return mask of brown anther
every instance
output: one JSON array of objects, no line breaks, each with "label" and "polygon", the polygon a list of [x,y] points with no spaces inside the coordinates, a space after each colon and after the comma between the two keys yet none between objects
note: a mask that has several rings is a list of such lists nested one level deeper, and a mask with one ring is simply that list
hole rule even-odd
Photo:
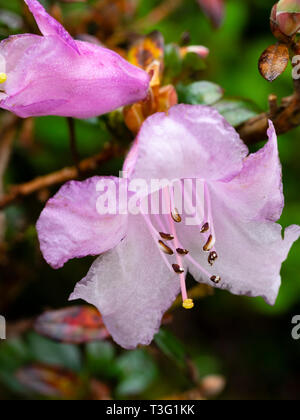
[{"label": "brown anther", "polygon": [[183,255],[187,255],[189,252],[187,249],[177,248],[176,251],[178,254]]},{"label": "brown anther", "polygon": [[208,259],[208,263],[212,266],[214,262],[218,257],[217,253],[215,251],[211,251],[213,252],[210,252]]},{"label": "brown anther", "polygon": [[180,274],[184,273],[184,268],[181,267],[177,264],[172,264],[172,267],[175,272],[175,273]]},{"label": "brown anther", "polygon": [[174,254],[173,250],[164,243],[164,242],[160,240],[158,241],[161,251],[165,253],[165,254],[172,255]]},{"label": "brown anther", "polygon": [[160,235],[162,239],[169,241],[174,239],[174,236],[170,234],[161,232],[159,232],[159,236]]},{"label": "brown anther", "polygon": [[210,235],[206,243],[203,247],[204,252],[205,251],[209,251],[213,248],[214,244],[214,240],[212,235]]},{"label": "brown anther", "polygon": [[216,284],[220,283],[221,279],[221,277],[219,276],[213,276],[209,279],[214,283]]},{"label": "brown anther", "polygon": [[200,231],[200,233],[204,233],[208,231],[210,227],[208,222],[206,222],[202,227]]},{"label": "brown anther", "polygon": [[171,213],[172,218],[176,223],[180,223],[182,220],[182,219],[176,208],[174,208],[174,209]]}]

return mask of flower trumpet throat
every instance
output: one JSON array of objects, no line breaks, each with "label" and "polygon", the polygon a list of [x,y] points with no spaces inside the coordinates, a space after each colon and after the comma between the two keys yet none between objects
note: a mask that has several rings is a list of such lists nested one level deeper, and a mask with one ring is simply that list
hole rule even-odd
[{"label": "flower trumpet throat", "polygon": [[[141,211],[149,231],[160,253],[163,260],[171,272],[178,276],[180,284],[182,299],[182,306],[186,309],[192,309],[194,306],[193,300],[189,298],[186,286],[186,278],[185,261],[187,260],[198,270],[212,283],[216,285],[222,281],[220,275],[213,275],[191,256],[188,249],[184,248],[183,221],[183,216],[179,213],[175,203],[174,193],[175,185],[165,187],[162,191],[163,207],[167,210],[166,214],[159,214],[154,217],[147,214],[141,205]],[[203,195],[198,192],[198,196],[196,199],[198,207],[197,214],[202,214],[202,219],[198,224],[197,229],[199,237],[199,249],[203,248],[203,256],[206,252],[210,252],[205,262],[212,267],[218,256],[215,247],[216,237],[211,206],[211,202],[209,190],[207,184],[204,180],[198,180],[202,187]],[[194,191],[187,194],[188,207],[192,205],[193,198],[197,192]],[[184,179],[181,182],[181,188],[183,187]],[[181,239],[178,237],[181,233]],[[204,242],[204,246],[200,244]]]}]

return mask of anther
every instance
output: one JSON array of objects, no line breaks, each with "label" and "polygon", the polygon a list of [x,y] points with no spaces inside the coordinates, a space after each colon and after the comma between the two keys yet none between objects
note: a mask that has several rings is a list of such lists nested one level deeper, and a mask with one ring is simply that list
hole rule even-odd
[{"label": "anther", "polygon": [[209,279],[214,283],[216,284],[220,283],[221,279],[221,277],[219,276],[213,276]]},{"label": "anther", "polygon": [[178,214],[178,210],[175,208],[171,213],[172,218],[176,223],[180,223],[182,220],[182,219],[179,213]]},{"label": "anther", "polygon": [[172,264],[172,267],[175,272],[175,273],[180,274],[184,273],[184,268],[180,266],[178,265],[180,264]]},{"label": "anther", "polygon": [[185,299],[182,304],[183,308],[188,309],[192,309],[194,306],[193,300],[191,299]]},{"label": "anther", "polygon": [[187,249],[177,248],[176,251],[179,255],[187,255],[189,252]]},{"label": "anther", "polygon": [[158,242],[161,250],[166,254],[171,255],[175,254],[174,253],[172,249],[166,245],[163,241],[159,240]]},{"label": "anther", "polygon": [[209,251],[213,248],[215,241],[212,235],[210,235],[206,243],[203,247],[204,252],[205,251]]},{"label": "anther", "polygon": [[161,232],[159,232],[159,236],[160,235],[162,239],[166,240],[170,241],[168,240],[173,240],[174,238],[174,236],[170,234]]},{"label": "anther", "polygon": [[5,83],[7,79],[7,77],[6,73],[0,73],[0,83]]},{"label": "anther", "polygon": [[209,264],[212,266],[214,262],[218,257],[217,253],[215,251],[211,251],[213,252],[210,252],[208,259]]},{"label": "anther", "polygon": [[209,224],[207,221],[202,227],[200,231],[200,233],[204,233],[207,232],[210,228]]}]

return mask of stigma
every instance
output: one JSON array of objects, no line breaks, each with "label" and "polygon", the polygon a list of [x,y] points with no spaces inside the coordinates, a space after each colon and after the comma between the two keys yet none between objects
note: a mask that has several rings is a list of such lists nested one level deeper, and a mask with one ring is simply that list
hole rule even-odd
[{"label": "stigma", "polygon": [[1,84],[6,82],[7,78],[7,74],[5,73],[0,73],[0,82]]},{"label": "stigma", "polygon": [[194,306],[193,300],[191,299],[185,299],[182,304],[183,308],[188,309],[192,309]]}]

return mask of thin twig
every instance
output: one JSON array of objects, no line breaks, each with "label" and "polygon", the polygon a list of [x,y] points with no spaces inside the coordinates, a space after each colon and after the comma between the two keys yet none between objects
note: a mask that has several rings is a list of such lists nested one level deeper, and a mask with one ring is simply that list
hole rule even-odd
[{"label": "thin twig", "polygon": [[273,121],[277,134],[283,134],[299,126],[300,124],[300,97],[295,93],[291,96],[283,99],[280,105],[272,117],[266,112],[252,118],[243,123],[238,129],[239,134],[246,144],[252,144],[267,139],[268,119]]},{"label": "thin twig", "polygon": [[[28,196],[40,190],[64,183],[71,180],[78,178],[78,169],[73,165],[72,167],[66,167],[58,171],[34,179],[25,183],[10,187],[8,193],[3,196],[0,200],[0,210],[11,204],[19,198]],[[125,150],[119,146],[114,144],[108,144],[101,153],[81,161],[79,164],[80,173],[85,174],[95,170],[99,164],[106,162],[115,157],[124,156]]]},{"label": "thin twig", "polygon": [[79,163],[80,160],[79,155],[77,148],[76,134],[75,127],[75,121],[72,117],[68,117],[67,120],[69,132],[69,136],[70,146],[71,151],[74,164],[77,170],[79,176],[81,175]]},{"label": "thin twig", "polygon": [[[11,152],[12,145],[15,135],[17,128],[17,118],[12,114],[4,114],[2,121],[2,123],[5,118],[4,127],[0,136],[0,200],[2,199],[4,192],[3,179],[9,160]],[[4,237],[5,229],[5,217],[4,213],[0,212],[0,243],[2,243]]]}]

